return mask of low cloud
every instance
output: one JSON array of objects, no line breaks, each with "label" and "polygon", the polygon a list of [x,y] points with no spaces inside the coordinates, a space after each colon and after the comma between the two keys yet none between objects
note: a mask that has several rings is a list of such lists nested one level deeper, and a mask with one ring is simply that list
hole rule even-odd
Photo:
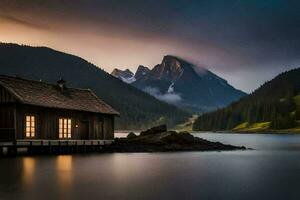
[{"label": "low cloud", "polygon": [[7,21],[8,21],[15,24],[24,26],[29,27],[35,29],[46,29],[46,27],[41,25],[30,22],[23,19],[18,18],[13,16],[0,14],[0,19]]},{"label": "low cloud", "polygon": [[148,87],[144,88],[144,91],[148,93],[158,99],[162,101],[164,101],[168,103],[175,104],[181,101],[182,99],[180,95],[180,94],[174,92],[174,90],[168,92],[164,94],[162,94],[158,88],[152,87]]}]

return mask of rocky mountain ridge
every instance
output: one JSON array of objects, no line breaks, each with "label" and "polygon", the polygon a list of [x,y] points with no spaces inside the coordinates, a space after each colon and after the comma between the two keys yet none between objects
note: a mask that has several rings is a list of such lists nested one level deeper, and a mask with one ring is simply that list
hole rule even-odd
[{"label": "rocky mountain ridge", "polygon": [[[163,58],[162,63],[157,65],[151,70],[145,66],[140,66],[134,76],[135,81],[131,82],[132,85],[150,94],[158,99],[175,105],[181,108],[195,112],[201,112],[210,111],[227,105],[245,95],[245,93],[228,84],[226,80],[218,76],[207,69],[193,64],[181,58],[172,55],[168,55]],[[121,80],[125,79],[124,75]]]}]

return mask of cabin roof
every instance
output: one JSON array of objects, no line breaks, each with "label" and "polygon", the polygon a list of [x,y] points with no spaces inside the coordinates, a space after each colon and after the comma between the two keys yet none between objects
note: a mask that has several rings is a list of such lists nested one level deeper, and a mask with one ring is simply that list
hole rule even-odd
[{"label": "cabin roof", "polygon": [[106,114],[119,115],[119,113],[99,98],[89,89],[85,89],[71,88],[67,87],[63,89],[63,90],[56,85],[43,82],[39,81],[34,81],[21,78],[2,75],[0,75],[0,84],[10,92],[19,102],[24,104],[44,107],[64,109],[83,111],[89,112]]}]

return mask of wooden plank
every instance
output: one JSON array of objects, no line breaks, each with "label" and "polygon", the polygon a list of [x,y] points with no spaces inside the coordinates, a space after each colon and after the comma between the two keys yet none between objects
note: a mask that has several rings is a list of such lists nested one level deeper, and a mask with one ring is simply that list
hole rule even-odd
[{"label": "wooden plank", "polygon": [[[95,145],[109,145],[115,140],[28,140],[24,139],[22,140],[17,140],[16,143],[17,146],[50,146],[48,145],[55,146],[60,146],[58,145],[65,146],[76,146],[76,145],[80,146],[84,145],[88,146]],[[9,144],[12,146],[13,146],[13,142],[2,142],[1,141],[0,146],[5,146]]]},{"label": "wooden plank", "polygon": [[29,142],[27,141],[17,141],[16,144],[18,146],[29,146]]},{"label": "wooden plank", "polygon": [[0,146],[4,147],[7,146],[13,146],[13,142],[0,142]]}]

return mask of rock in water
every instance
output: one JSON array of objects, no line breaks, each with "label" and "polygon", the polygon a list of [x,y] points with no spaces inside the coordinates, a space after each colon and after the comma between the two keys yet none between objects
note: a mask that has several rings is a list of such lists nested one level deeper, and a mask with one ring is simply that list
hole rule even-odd
[{"label": "rock in water", "polygon": [[137,135],[135,133],[131,132],[127,135],[127,139],[132,139],[137,137]]},{"label": "rock in water", "polygon": [[184,132],[168,131],[166,125],[161,125],[147,130],[142,132],[138,136],[131,132],[126,138],[117,138],[113,144],[105,148],[106,151],[111,152],[155,152],[178,151],[210,151],[233,150],[244,150],[247,148],[236,146],[228,145],[217,142],[211,142],[207,140],[200,138],[194,136],[188,132]]},{"label": "rock in water", "polygon": [[142,136],[151,134],[155,134],[162,133],[167,131],[167,125],[161,125],[159,126],[153,127],[145,131],[143,131],[139,134]]}]

